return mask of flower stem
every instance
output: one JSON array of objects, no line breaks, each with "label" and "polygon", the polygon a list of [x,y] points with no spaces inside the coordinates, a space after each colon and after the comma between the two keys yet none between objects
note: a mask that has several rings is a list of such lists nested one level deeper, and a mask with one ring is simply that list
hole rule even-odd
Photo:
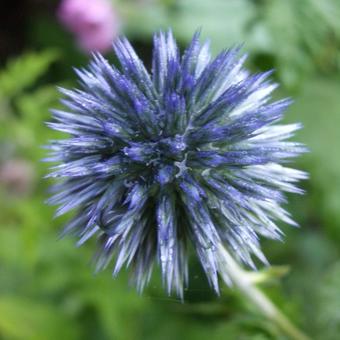
[{"label": "flower stem", "polygon": [[219,251],[223,260],[221,262],[221,275],[224,281],[228,284],[232,283],[246,296],[254,303],[265,316],[276,324],[287,335],[292,339],[297,340],[311,340],[308,336],[302,333],[273,303],[254,283],[247,272],[243,270],[225,248],[221,244]]}]

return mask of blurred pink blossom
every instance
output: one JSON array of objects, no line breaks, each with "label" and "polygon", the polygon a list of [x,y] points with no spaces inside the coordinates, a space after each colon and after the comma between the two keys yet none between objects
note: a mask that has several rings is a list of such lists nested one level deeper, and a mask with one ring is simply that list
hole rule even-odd
[{"label": "blurred pink blossom", "polygon": [[30,162],[20,159],[7,160],[7,161],[0,165],[0,187],[7,189],[9,193],[20,195],[24,195],[30,193],[33,187],[35,172],[33,166]]},{"label": "blurred pink blossom", "polygon": [[110,2],[107,0],[62,0],[57,13],[58,17],[61,22],[68,30],[74,34],[81,49],[87,52],[95,51],[104,52],[108,51],[111,47],[112,43],[118,34],[118,21],[116,13]]}]

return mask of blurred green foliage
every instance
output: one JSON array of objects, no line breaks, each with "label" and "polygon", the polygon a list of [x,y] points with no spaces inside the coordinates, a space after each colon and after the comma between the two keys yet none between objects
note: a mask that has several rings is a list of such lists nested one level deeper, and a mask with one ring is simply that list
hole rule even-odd
[{"label": "blurred green foliage", "polygon": [[[165,295],[157,272],[148,290],[140,297],[129,285],[127,273],[113,280],[109,271],[93,276],[90,262],[94,249],[94,243],[75,250],[73,239],[58,240],[58,233],[65,219],[53,219],[53,209],[44,204],[48,182],[41,179],[47,171],[45,163],[39,162],[46,152],[40,146],[59,135],[45,127],[44,122],[49,119],[49,108],[58,106],[58,94],[54,85],[75,85],[74,79],[70,74],[71,66],[82,66],[86,58],[77,51],[71,39],[51,17],[38,13],[29,21],[27,52],[8,61],[0,74],[0,339],[117,339],[121,340],[150,339],[215,339],[246,340],[285,339],[275,327],[262,318],[254,308],[233,290],[223,289],[221,298],[213,295],[193,256],[191,263],[190,286],[187,290],[184,303]],[[288,122],[302,121],[305,127],[297,138],[308,145],[310,152],[299,161],[299,167],[310,172],[312,178],[305,183],[306,197],[290,197],[290,209],[301,226],[300,230],[283,227],[287,234],[285,243],[264,242],[265,251],[273,264],[290,266],[290,271],[279,283],[277,279],[262,287],[294,322],[316,339],[337,340],[340,333],[340,158],[339,154],[340,144],[340,73],[340,2],[335,0],[247,0],[125,1],[114,2],[122,18],[122,31],[133,40],[143,59],[149,64],[151,33],[161,28],[172,27],[181,44],[185,44],[197,28],[201,27],[203,36],[211,39],[214,53],[229,45],[243,42],[250,55],[248,65],[252,69],[276,68],[275,76],[282,84],[279,95],[291,95],[296,99],[286,118]],[[13,177],[1,175],[5,165],[14,160],[19,160],[13,170]],[[27,181],[31,184],[21,190],[13,190],[13,181]],[[29,177],[22,162],[34,170]]]},{"label": "blurred green foliage", "polygon": [[130,35],[142,39],[146,37],[150,38],[155,29],[172,27],[176,36],[183,41],[188,41],[195,30],[202,28],[203,37],[210,38],[213,51],[217,52],[226,46],[243,43],[253,61],[265,67],[275,67],[280,80],[286,87],[291,89],[302,85],[305,76],[309,75],[316,70],[329,71],[334,69],[339,70],[340,62],[339,44],[340,40],[340,3],[336,0],[229,0],[218,0],[152,1],[122,1],[121,11],[126,15],[125,30]]}]

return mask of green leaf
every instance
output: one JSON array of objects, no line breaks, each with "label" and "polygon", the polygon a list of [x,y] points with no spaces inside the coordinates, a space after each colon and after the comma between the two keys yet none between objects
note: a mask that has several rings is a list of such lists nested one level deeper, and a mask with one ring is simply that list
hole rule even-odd
[{"label": "green leaf", "polygon": [[56,51],[49,50],[44,52],[36,53],[38,52],[30,52],[9,61],[5,69],[0,72],[0,97],[12,97],[18,94],[26,88],[34,84],[38,78],[44,74],[52,62],[56,60],[58,55]]}]

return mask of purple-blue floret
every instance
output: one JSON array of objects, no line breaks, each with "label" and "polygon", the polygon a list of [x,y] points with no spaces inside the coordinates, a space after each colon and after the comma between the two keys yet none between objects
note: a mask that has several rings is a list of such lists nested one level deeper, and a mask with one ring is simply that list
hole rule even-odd
[{"label": "purple-blue floret", "polygon": [[52,110],[53,121],[48,123],[51,128],[69,134],[67,139],[50,141],[48,162],[56,162],[48,176],[58,179],[48,203],[58,205],[56,214],[61,216],[72,209],[74,216],[63,232],[78,236],[80,245],[93,236],[98,239],[98,250],[95,257],[98,270],[114,262],[113,273],[117,274],[123,266],[131,267],[132,278],[141,292],[150,279],[154,262],[160,265],[164,283],[169,294],[174,291],[181,296],[188,281],[188,248],[194,248],[211,285],[218,292],[218,275],[223,269],[218,249],[222,244],[240,261],[254,268],[253,255],[266,263],[259,241],[260,236],[277,240],[282,238],[282,233],[275,223],[278,219],[295,226],[289,214],[280,205],[286,202],[285,192],[303,193],[294,185],[307,176],[304,172],[286,167],[290,160],[307,150],[299,143],[287,141],[301,126],[297,124],[278,124],[292,100],[286,99],[272,102],[270,95],[277,85],[269,80],[271,72],[252,75],[242,66],[247,56],[240,56],[240,48],[231,48],[222,52],[215,58],[211,58],[208,42],[201,44],[198,32],[182,54],[171,32],[155,34],[154,39],[151,73],[146,68],[126,38],[115,41],[114,49],[120,65],[111,65],[99,54],[95,54],[88,68],[76,70],[80,83],[80,89],[70,90],[62,89],[64,110]]}]

